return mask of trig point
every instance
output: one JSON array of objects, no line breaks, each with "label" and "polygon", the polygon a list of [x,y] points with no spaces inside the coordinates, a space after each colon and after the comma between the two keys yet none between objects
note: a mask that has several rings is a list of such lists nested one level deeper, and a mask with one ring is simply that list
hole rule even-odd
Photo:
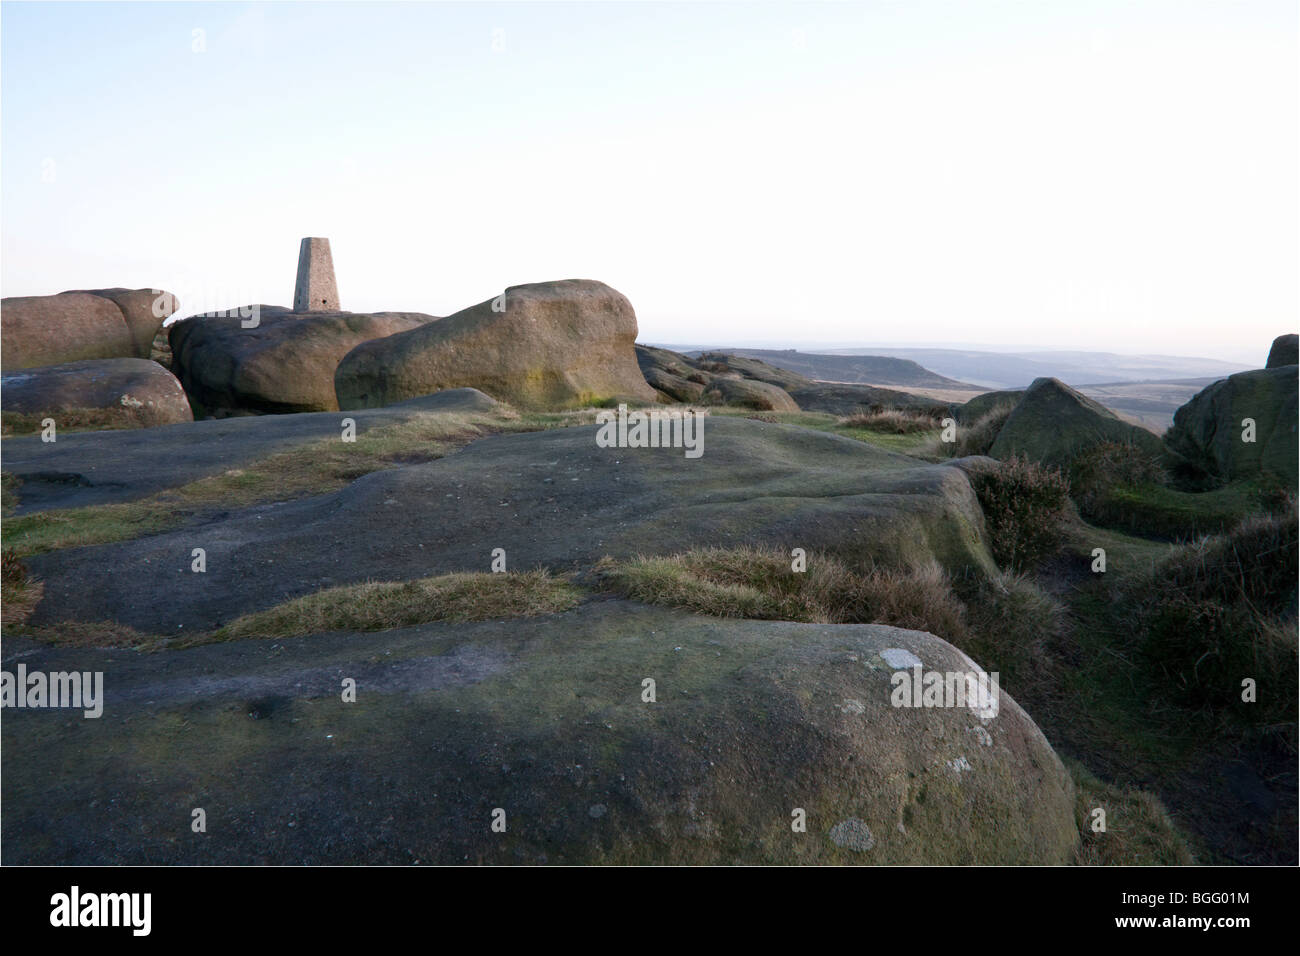
[{"label": "trig point", "polygon": [[336,311],[340,309],[329,241],[327,238],[303,238],[301,242],[293,309],[295,312]]}]

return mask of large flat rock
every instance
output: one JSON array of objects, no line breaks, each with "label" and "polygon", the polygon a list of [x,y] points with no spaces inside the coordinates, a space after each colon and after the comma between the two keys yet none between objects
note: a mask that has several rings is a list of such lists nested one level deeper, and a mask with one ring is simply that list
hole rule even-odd
[{"label": "large flat rock", "polygon": [[358,435],[373,427],[406,421],[430,412],[469,412],[490,410],[498,403],[474,389],[454,389],[380,409],[344,413],[328,412],[202,420],[127,432],[88,432],[60,434],[54,443],[45,443],[37,436],[3,439],[3,470],[21,477],[18,514],[50,509],[80,507],[132,500],[249,463],[301,444],[341,435],[341,421],[354,418]]},{"label": "large flat rock", "polygon": [[[333,585],[368,580],[403,580],[452,571],[489,570],[493,548],[506,549],[508,567],[588,568],[602,556],[672,553],[694,547],[755,544],[831,551],[850,559],[874,558],[893,564],[937,559],[948,568],[993,568],[983,537],[983,516],[965,473],[953,466],[928,464],[843,437],[790,426],[721,417],[706,420],[703,456],[687,460],[682,449],[598,448],[595,426],[483,438],[444,459],[368,474],[336,493],[230,512],[165,534],[114,544],[36,556],[28,564],[46,585],[32,624],[112,619],[154,634],[213,627],[242,614]],[[191,573],[191,551],[205,548],[207,573]]]},{"label": "large flat rock", "polygon": [[[68,710],[6,710],[3,724],[4,864],[686,863],[1057,864],[1068,861],[1076,840],[1072,781],[1032,720],[1004,693],[991,718],[967,707],[893,707],[891,676],[913,658],[928,670],[980,674],[977,664],[934,635],[875,625],[821,625],[712,619],[619,601],[597,601],[553,617],[218,645],[160,653],[55,648],[6,639],[4,669],[103,672],[104,713],[94,720]],[[356,680],[356,702],[341,701],[341,681]],[[206,813],[206,833],[189,829],[195,807]],[[642,701],[644,679],[655,680],[655,703]],[[496,810],[504,811],[505,833],[490,828]],[[806,833],[793,830],[796,809],[806,815]]]}]

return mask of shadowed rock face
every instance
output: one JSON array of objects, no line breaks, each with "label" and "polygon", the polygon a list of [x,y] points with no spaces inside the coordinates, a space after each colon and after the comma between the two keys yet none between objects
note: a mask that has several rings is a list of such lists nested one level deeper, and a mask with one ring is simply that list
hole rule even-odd
[{"label": "shadowed rock face", "polygon": [[1030,385],[1008,417],[989,451],[989,456],[1002,460],[1021,455],[1038,462],[1059,467],[1067,467],[1075,455],[1100,442],[1121,442],[1131,444],[1155,457],[1164,453],[1161,441],[1152,433],[1123,421],[1103,406],[1054,378],[1039,378]]},{"label": "shadowed rock face", "polygon": [[[169,332],[173,368],[185,388],[197,416],[328,411],[339,409],[334,390],[334,375],[340,359],[361,342],[413,329],[435,321],[435,317],[419,313],[388,312],[371,314],[331,311],[296,313],[280,307],[260,305],[257,326],[244,329],[243,322],[253,320],[236,315],[204,315],[187,318],[172,325]],[[244,307],[245,315],[255,307]]]},{"label": "shadowed rock face", "polygon": [[7,371],[100,358],[148,358],[152,341],[166,318],[176,311],[176,298],[169,293],[146,289],[134,290],[115,288],[111,289],[64,292],[56,295],[5,298],[0,305],[0,322],[3,339],[3,369]]},{"label": "shadowed rock face", "polygon": [[58,424],[60,416],[92,411],[114,427],[137,428],[192,421],[191,409],[181,386],[175,377],[156,362],[135,358],[81,361],[53,366],[38,367],[11,373],[3,377],[3,408],[7,412],[52,416]]},{"label": "shadowed rock face", "polygon": [[429,325],[356,347],[339,363],[334,382],[341,409],[376,407],[447,388],[471,386],[524,409],[583,406],[616,399],[652,402],[657,398],[639,371],[635,357],[636,317],[629,300],[605,284],[588,280],[567,280],[510,287],[503,294]]},{"label": "shadowed rock face", "polygon": [[[631,863],[1058,864],[1068,861],[1076,840],[1072,782],[1033,721],[1004,693],[991,719],[967,707],[907,708],[891,706],[894,670],[916,660],[929,671],[979,673],[971,659],[933,635],[876,625],[823,625],[712,619],[620,601],[599,601],[551,617],[216,645],[159,654],[43,647],[6,639],[5,654],[21,654],[29,669],[104,671],[107,679],[105,711],[99,720],[55,719],[46,711],[10,710],[5,717],[5,862],[59,864],[160,863]],[[200,804],[220,823],[200,840],[177,839],[178,819]],[[357,679],[357,704],[340,702],[340,676]],[[495,808],[506,811],[506,833],[489,829]],[[806,833],[791,830],[795,807],[806,813]],[[655,679],[655,703],[641,700],[646,677]]]},{"label": "shadowed rock face", "polygon": [[[1294,489],[1297,479],[1297,419],[1298,377],[1296,364],[1235,374],[1210,385],[1175,413],[1173,426],[1165,437],[1170,447],[1209,474],[1222,480],[1268,476],[1285,481]],[[1243,441],[1245,419],[1254,420],[1254,442]]]},{"label": "shadowed rock face", "polygon": [[[924,464],[850,439],[783,425],[722,417],[705,419],[703,457],[687,460],[677,448],[598,448],[594,426],[485,438],[446,458],[367,475],[334,494],[236,511],[198,525],[133,541],[33,557],[28,565],[46,584],[33,624],[111,618],[154,634],[206,628],[324,587],[367,580],[405,580],[444,572],[489,569],[492,548],[507,547],[509,567],[589,568],[604,555],[670,554],[694,547],[756,545],[831,551],[850,559],[875,558],[894,565],[936,559],[949,568],[993,570],[983,535],[983,516],[965,473],[954,467]],[[206,548],[207,573],[192,575],[189,562],[192,547]]]},{"label": "shadowed rock face", "polygon": [[1277,337],[1272,344],[1265,367],[1271,368],[1300,364],[1300,335],[1293,333]]}]

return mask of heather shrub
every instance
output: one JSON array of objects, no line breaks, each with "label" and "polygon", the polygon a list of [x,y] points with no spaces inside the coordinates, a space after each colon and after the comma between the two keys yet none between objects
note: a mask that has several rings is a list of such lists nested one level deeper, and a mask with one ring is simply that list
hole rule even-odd
[{"label": "heather shrub", "polygon": [[1044,558],[1056,552],[1063,541],[1064,524],[1068,517],[1069,480],[1057,469],[1040,465],[1021,457],[1014,457],[1006,461],[972,470],[970,479],[984,513],[986,524],[986,539],[999,566],[1019,571],[1030,569]]}]

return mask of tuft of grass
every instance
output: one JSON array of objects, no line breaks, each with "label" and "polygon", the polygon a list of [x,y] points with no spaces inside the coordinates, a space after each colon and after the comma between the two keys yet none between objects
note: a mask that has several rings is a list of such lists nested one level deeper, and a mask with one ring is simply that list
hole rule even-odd
[{"label": "tuft of grass", "polygon": [[31,578],[24,564],[13,550],[7,548],[0,552],[0,624],[21,624],[28,619],[43,595],[44,587],[42,583]]},{"label": "tuft of grass", "polygon": [[455,573],[402,582],[369,582],[332,588],[301,597],[272,608],[240,617],[209,634],[183,639],[183,645],[253,638],[281,638],[333,631],[376,631],[440,621],[477,621],[536,616],[567,611],[578,604],[583,593],[566,578],[552,576],[545,568],[523,572],[479,573]]},{"label": "tuft of grass", "polygon": [[1043,690],[1051,680],[1053,663],[1050,653],[1050,643],[1063,633],[1067,625],[1065,607],[1027,575],[1011,572],[1003,572],[990,579],[981,579],[958,589],[967,606],[967,628],[960,644],[962,650],[991,669],[999,670],[1003,685],[1016,688],[1018,695]]},{"label": "tuft of grass", "polygon": [[842,418],[837,422],[842,427],[900,435],[934,431],[939,428],[942,419],[948,415],[947,409],[942,407],[928,408],[906,408],[875,406],[865,412]]},{"label": "tuft of grass", "polygon": [[[1189,866],[1197,864],[1186,838],[1179,832],[1159,799],[1149,792],[1104,783],[1076,761],[1064,760],[1065,764],[1075,782],[1076,792],[1075,812],[1080,834],[1080,840],[1073,863],[1082,866]],[[1094,831],[1094,813],[1098,808],[1105,812],[1105,832]]]},{"label": "tuft of grass", "polygon": [[55,419],[59,433],[108,430],[149,427],[168,423],[160,420],[158,414],[152,409],[145,407],[138,409],[118,407],[114,408],[63,408],[53,412],[27,413],[0,410],[0,436],[10,437],[40,433],[43,428],[42,422],[49,417]]},{"label": "tuft of grass", "polygon": [[598,578],[607,588],[633,600],[685,609],[711,616],[820,623],[882,623],[945,635],[961,632],[963,608],[952,592],[945,572],[934,562],[916,568],[852,570],[836,558],[816,553],[808,555],[806,571],[792,571],[790,558],[780,550],[749,547],[730,549],[699,549],[664,557],[637,557],[622,562],[606,557],[594,568]]},{"label": "tuft of grass", "polygon": [[853,568],[825,554],[808,554],[806,571],[793,572],[788,555],[774,548],[697,549],[666,557],[640,557],[619,561],[606,557],[594,569],[601,586],[629,599],[720,617],[799,621],[813,623],[874,623],[926,631],[955,644],[989,671],[999,671],[1003,686],[1018,693],[1041,684],[1047,668],[1044,648],[1063,628],[1063,607],[1025,576],[1004,573],[991,581],[965,582],[956,590],[945,571],[932,561],[915,568]]},{"label": "tuft of grass", "polygon": [[950,458],[987,455],[1014,406],[1010,403],[993,408],[968,425],[958,424],[954,441],[945,443],[939,435],[934,436],[916,449],[918,456],[935,462]]},{"label": "tuft of grass", "polygon": [[1069,480],[1057,469],[1041,465],[1018,456],[996,464],[972,470],[970,479],[985,515],[988,544],[999,566],[1019,571],[1029,569],[1061,548],[1069,518]]},{"label": "tuft of grass", "polygon": [[125,648],[139,650],[152,650],[162,646],[166,639],[152,634],[147,634],[115,621],[107,620],[96,622],[71,621],[40,627],[23,626],[17,629],[20,634],[50,645],[89,648]]}]

